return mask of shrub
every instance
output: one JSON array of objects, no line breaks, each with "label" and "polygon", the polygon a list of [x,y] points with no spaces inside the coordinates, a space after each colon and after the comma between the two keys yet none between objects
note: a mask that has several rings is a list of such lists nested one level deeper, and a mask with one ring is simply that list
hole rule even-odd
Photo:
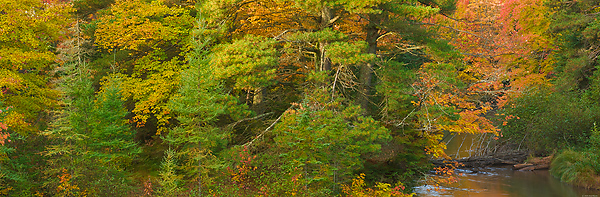
[{"label": "shrub", "polygon": [[594,122],[598,120],[597,107],[588,105],[576,96],[565,93],[552,93],[551,88],[546,88],[539,90],[525,93],[519,97],[512,100],[503,111],[499,113],[502,134],[513,142],[535,151],[547,153],[567,148],[577,147],[581,147],[586,144],[586,140],[590,135],[590,129]]},{"label": "shrub", "polygon": [[592,153],[579,152],[569,149],[558,154],[552,162],[551,165],[552,166],[550,171],[552,175],[564,182],[571,184],[588,188],[593,187],[598,187],[599,183],[599,179],[597,178],[597,174],[594,169],[593,164],[599,162],[596,160],[592,160],[591,157]]},{"label": "shrub", "polygon": [[402,193],[405,188],[402,183],[398,183],[397,186],[392,188],[390,184],[377,182],[374,188],[365,188],[366,185],[364,179],[366,174],[361,174],[354,178],[351,184],[343,185],[342,188],[343,193],[347,196],[358,197],[378,196],[379,197],[411,197],[415,195],[414,193],[408,194]]}]

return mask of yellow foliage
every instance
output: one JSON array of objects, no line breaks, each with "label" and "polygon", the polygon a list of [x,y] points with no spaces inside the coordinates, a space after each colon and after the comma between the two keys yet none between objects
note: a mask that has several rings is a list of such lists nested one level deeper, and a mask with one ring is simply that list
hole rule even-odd
[{"label": "yellow foliage", "polygon": [[10,114],[15,120],[5,117],[10,123],[13,129],[24,134],[37,129],[34,124],[44,121],[39,119],[39,113],[52,107],[55,103],[54,98],[57,94],[48,87],[48,77],[46,73],[51,69],[50,65],[54,64],[57,59],[56,55],[52,52],[53,44],[63,38],[66,27],[71,20],[70,14],[73,10],[70,3],[56,2],[44,2],[40,0],[0,0],[2,7],[2,14],[0,14],[0,57],[0,100],[4,101],[4,106],[14,106],[14,111]]},{"label": "yellow foliage", "polygon": [[409,194],[401,193],[405,188],[401,182],[396,187],[392,188],[390,184],[386,183],[379,183],[381,182],[376,183],[375,188],[365,188],[366,185],[364,181],[365,175],[364,173],[360,173],[357,177],[353,179],[351,185],[343,185],[342,190],[345,195],[352,197],[407,197],[411,197],[415,195],[414,193]]},{"label": "yellow foliage", "polygon": [[156,48],[161,44],[169,44],[170,41],[176,42],[182,38],[185,38],[194,20],[186,9],[166,6],[160,1],[152,1],[150,4],[140,0],[127,1],[123,0],[119,0],[110,8],[110,13],[99,18],[98,27],[94,35],[97,37],[96,43],[100,48],[112,50],[143,50],[142,47]]},{"label": "yellow foliage", "polygon": [[95,33],[97,46],[108,51],[123,50],[130,51],[129,55],[134,60],[124,62],[124,66],[128,66],[129,74],[115,74],[123,79],[123,86],[122,93],[124,99],[131,99],[136,103],[132,112],[136,115],[131,119],[140,127],[144,127],[149,118],[153,117],[157,119],[158,134],[164,130],[172,117],[170,111],[166,105],[179,87],[180,78],[179,74],[184,67],[186,54],[190,48],[187,38],[195,20],[186,8],[165,5],[162,1],[153,1],[149,3],[141,0],[126,1],[118,0],[107,12],[98,19],[98,27]]}]

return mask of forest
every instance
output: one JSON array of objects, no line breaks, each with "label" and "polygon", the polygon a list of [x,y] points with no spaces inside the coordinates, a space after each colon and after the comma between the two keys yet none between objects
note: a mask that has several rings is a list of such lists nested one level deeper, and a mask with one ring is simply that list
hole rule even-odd
[{"label": "forest", "polygon": [[486,134],[494,144],[528,150],[536,156],[556,155],[550,170],[554,176],[570,184],[591,187],[600,185],[600,75],[600,0],[211,0],[0,0],[0,196],[413,196],[413,188],[433,171],[445,178],[427,180],[439,185],[453,181],[453,169],[436,167],[430,163],[431,159],[446,158],[444,138],[453,134]]}]

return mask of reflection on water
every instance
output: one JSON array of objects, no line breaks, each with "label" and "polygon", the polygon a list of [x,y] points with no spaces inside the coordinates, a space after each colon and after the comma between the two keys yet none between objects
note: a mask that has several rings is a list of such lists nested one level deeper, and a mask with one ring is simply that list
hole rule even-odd
[{"label": "reflection on water", "polygon": [[[491,167],[467,170],[458,170],[460,180],[456,183],[443,187],[435,187],[427,185],[423,185],[415,188],[416,195],[424,197],[451,196],[492,197],[500,196],[521,197],[600,197],[600,191],[596,190],[588,190],[571,186],[563,183],[551,176],[547,170],[531,171],[514,171],[508,166],[506,167]],[[457,135],[453,138],[446,138],[449,142],[447,145],[447,154],[458,158],[467,157],[474,154],[472,150],[482,145],[486,145],[483,136],[471,135]]]},{"label": "reflection on water", "polygon": [[439,187],[437,191],[435,187],[426,185],[415,188],[416,195],[425,197],[442,196],[461,196],[484,197],[506,196],[517,197],[580,197],[584,196],[589,197],[600,197],[600,191],[596,190],[587,190],[567,185],[560,182],[551,176],[547,170],[535,171],[513,171],[510,167],[498,168],[485,168],[477,169],[477,173],[466,169],[458,172],[461,173],[459,182],[446,187]]}]

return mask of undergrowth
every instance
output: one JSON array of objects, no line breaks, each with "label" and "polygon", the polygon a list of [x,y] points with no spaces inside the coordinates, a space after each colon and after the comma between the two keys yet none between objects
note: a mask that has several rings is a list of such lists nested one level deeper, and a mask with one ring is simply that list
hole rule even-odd
[{"label": "undergrowth", "polygon": [[572,149],[568,149],[563,151],[555,157],[551,164],[551,171],[552,175],[564,182],[583,187],[600,189],[600,161],[598,153],[600,149],[600,132],[594,123],[590,136],[587,140],[586,146],[578,151]]}]

